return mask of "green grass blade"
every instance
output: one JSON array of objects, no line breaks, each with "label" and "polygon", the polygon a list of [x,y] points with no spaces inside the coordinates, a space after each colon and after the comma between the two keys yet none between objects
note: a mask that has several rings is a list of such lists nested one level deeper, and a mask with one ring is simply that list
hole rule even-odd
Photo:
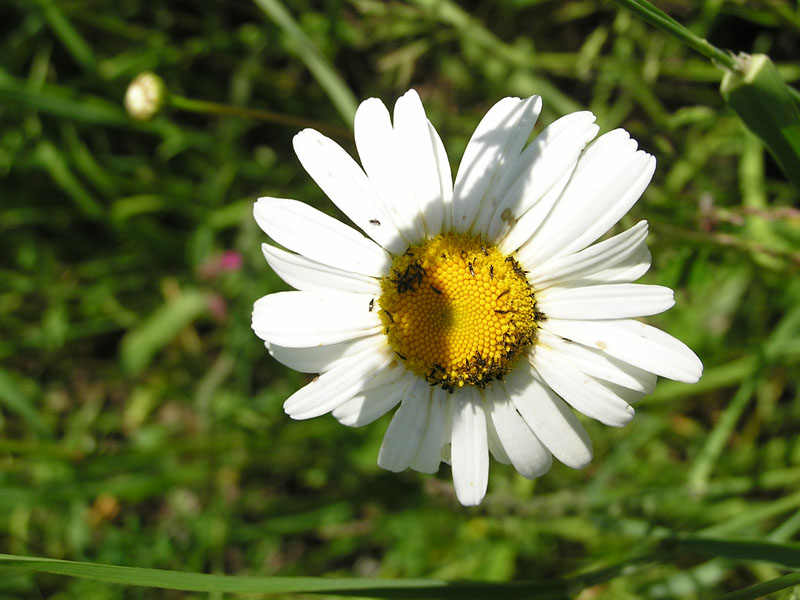
[{"label": "green grass blade", "polygon": [[18,386],[11,374],[0,368],[0,405],[19,416],[26,424],[39,433],[51,438],[53,434],[49,426],[43,421],[30,401]]},{"label": "green grass blade", "polygon": [[88,219],[101,220],[105,214],[105,208],[99,203],[74,174],[65,160],[61,151],[48,141],[42,141],[38,146],[35,154],[37,161],[44,170],[48,172],[54,183],[66,194],[72,198],[78,211]]},{"label": "green grass blade", "polygon": [[96,66],[96,60],[89,45],[80,33],[72,24],[59,7],[53,0],[37,0],[42,8],[43,14],[49,25],[69,53],[87,71],[94,71]]},{"label": "green grass blade", "polygon": [[546,582],[492,583],[453,582],[423,579],[395,579],[292,577],[240,577],[99,564],[0,554],[0,567],[13,567],[116,584],[141,586],[186,591],[228,593],[320,593],[359,597],[392,598],[426,598],[483,599],[488,597],[557,599],[569,597],[565,581]]},{"label": "green grass blade", "polygon": [[509,63],[525,70],[536,93],[541,95],[559,112],[564,114],[581,110],[582,106],[545,78],[538,76],[536,56],[507,44],[500,39],[478,19],[456,3],[449,0],[411,0],[425,11],[430,17],[455,30],[462,39],[481,46],[490,55],[500,56]]},{"label": "green grass blade", "polygon": [[800,572],[795,572],[780,577],[720,596],[717,600],[756,600],[767,596],[765,595],[800,584]]},{"label": "green grass blade", "polygon": [[739,388],[733,398],[728,404],[713,430],[706,440],[687,477],[687,482],[692,493],[700,495],[706,492],[708,482],[714,467],[724,448],[734,431],[736,425],[753,395],[756,385],[756,381],[748,378]]},{"label": "green grass blade", "polygon": [[353,93],[338,73],[313,42],[303,31],[280,0],[253,0],[257,5],[282,29],[294,51],[306,65],[319,84],[323,88],[346,123],[352,126],[357,105],[357,101]]},{"label": "green grass blade", "polygon": [[720,91],[727,102],[736,112],[749,129],[761,139],[774,156],[787,178],[800,188],[800,110],[776,68],[768,56],[761,54],[751,56],[742,54],[738,57],[741,67],[741,74],[734,72],[726,72],[721,83]]},{"label": "green grass blade", "polygon": [[144,124],[133,120],[122,110],[121,103],[117,104],[101,98],[78,94],[72,89],[51,84],[47,84],[40,89],[30,87],[25,81],[10,75],[0,69],[0,100],[74,121],[142,130],[157,130],[157,126],[151,123]]},{"label": "green grass blade", "polygon": [[800,543],[776,543],[753,540],[720,539],[714,538],[678,538],[669,540],[663,545],[672,553],[681,553],[686,552],[733,559],[759,561],[764,561],[792,568],[800,568]]},{"label": "green grass blade", "polygon": [[736,516],[714,525],[701,529],[698,533],[711,536],[720,535],[729,535],[749,528],[756,524],[784,513],[795,510],[800,506],[800,491],[761,505],[752,505]]},{"label": "green grass blade", "polygon": [[207,295],[199,291],[186,291],[176,298],[172,299],[158,309],[137,327],[126,334],[122,341],[121,348],[121,361],[128,372],[135,373],[140,371],[148,365],[156,353],[167,345],[182,329],[188,325],[207,309],[208,303]]}]

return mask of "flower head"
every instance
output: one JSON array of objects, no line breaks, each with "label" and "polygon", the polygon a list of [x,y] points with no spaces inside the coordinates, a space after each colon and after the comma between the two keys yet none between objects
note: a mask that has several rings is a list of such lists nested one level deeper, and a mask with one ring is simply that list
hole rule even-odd
[{"label": "flower head", "polygon": [[652,177],[656,161],[621,129],[599,136],[592,113],[579,111],[557,120],[526,145],[542,106],[540,97],[502,99],[481,120],[467,147],[453,184],[445,149],[413,89],[396,102],[393,118],[377,98],[362,102],[355,117],[355,139],[361,167],[339,145],[311,129],[294,137],[295,151],[308,173],[361,232],[300,202],[281,198],[260,198],[253,213],[262,230],[289,252],[267,244],[262,247],[268,263],[295,291],[271,294],[255,302],[252,327],[276,359],[295,369],[320,375],[285,401],[284,408],[291,418],[306,419],[329,413],[347,426],[365,426],[399,405],[392,418],[378,456],[378,464],[385,469],[436,472],[442,460],[451,462],[456,495],[463,505],[479,504],[486,492],[490,454],[530,479],[547,472],[553,457],[576,469],[591,461],[592,444],[572,409],[610,426],[624,426],[634,415],[631,404],[652,390],[658,375],[690,383],[700,378],[703,364],[687,346],[665,333],[632,318],[664,312],[675,303],[670,288],[632,283],[650,267],[646,221],[601,242],[597,242],[637,201]]}]

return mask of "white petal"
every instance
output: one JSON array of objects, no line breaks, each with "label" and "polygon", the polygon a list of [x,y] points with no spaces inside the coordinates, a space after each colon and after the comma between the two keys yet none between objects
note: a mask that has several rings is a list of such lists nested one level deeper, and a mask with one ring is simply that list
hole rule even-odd
[{"label": "white petal", "polygon": [[638,199],[652,177],[655,167],[655,159],[647,153],[636,150],[636,141],[629,139],[627,132],[619,130],[604,135],[593,142],[578,162],[574,175],[542,226],[527,244],[521,248],[519,258],[527,264],[537,264],[555,256],[567,255],[583,249],[601,236],[621,218]]},{"label": "white petal", "polygon": [[518,413],[514,405],[503,389],[499,392],[495,387],[491,387],[487,394],[487,403],[490,419],[494,426],[500,441],[514,468],[524,477],[531,479],[541,476],[549,470],[552,462],[552,455],[543,445]]},{"label": "white petal", "polygon": [[[626,387],[603,381],[602,384],[610,390],[628,403],[632,405],[640,401],[646,394],[640,391],[630,389]],[[655,381],[658,376],[652,375]]]},{"label": "white petal", "polygon": [[575,165],[572,165],[550,189],[528,210],[517,219],[513,215],[509,215],[507,223],[509,227],[505,236],[498,241],[498,248],[505,254],[517,253],[520,247],[525,247],[541,227],[546,218],[560,198],[563,191],[570,181],[574,170]]},{"label": "white petal", "polygon": [[397,100],[394,111],[394,131],[403,160],[404,174],[410,183],[413,192],[408,201],[416,201],[417,209],[423,220],[425,231],[428,238],[438,235],[442,230],[443,208],[441,178],[437,162],[438,150],[435,146],[435,141],[431,136],[429,125],[421,100],[415,90],[410,90]]},{"label": "white petal", "polygon": [[364,172],[347,152],[333,141],[314,130],[306,129],[297,134],[293,141],[295,151],[302,165],[323,191],[353,222],[379,244],[391,252],[398,253],[404,251],[406,244],[399,232],[393,225],[393,218]]},{"label": "white petal", "polygon": [[406,391],[399,408],[394,415],[384,437],[378,456],[378,465],[382,468],[396,472],[404,470],[411,464],[419,449],[426,427],[431,394],[431,389],[421,378],[417,378]]},{"label": "white petal", "polygon": [[452,421],[451,459],[454,485],[458,499],[463,506],[478,505],[485,495],[488,482],[489,459],[488,453],[486,420],[481,398],[477,390],[471,387],[458,389],[454,396],[454,407]]},{"label": "white petal", "polygon": [[627,283],[616,284],[550,288],[536,294],[537,308],[548,318],[577,319],[614,319],[652,315],[663,312],[674,306],[674,295],[672,289],[662,286]]},{"label": "white petal", "polygon": [[377,279],[327,266],[299,255],[276,248],[267,244],[262,244],[262,250],[268,263],[283,281],[295,288],[302,291],[341,291],[372,295],[378,298],[381,293],[381,288]]},{"label": "white petal", "polygon": [[448,157],[444,146],[434,126],[429,122],[429,131],[432,141],[435,154],[435,158],[440,180],[440,186],[442,202],[442,231],[447,231],[452,229],[453,182],[451,169]]},{"label": "white petal", "polygon": [[628,423],[634,417],[634,410],[624,400],[597,381],[586,375],[557,352],[545,345],[537,345],[529,355],[531,363],[545,382],[549,386],[575,409],[587,416],[610,426],[620,427]]},{"label": "white petal", "polygon": [[488,449],[491,456],[499,463],[509,465],[511,464],[511,460],[504,448],[491,418],[487,415],[486,421]]},{"label": "white petal", "polygon": [[395,227],[403,239],[403,243],[391,243],[391,251],[401,254],[407,246],[422,240],[424,233],[422,218],[416,206],[409,206],[414,196],[409,175],[402,167],[402,157],[388,111],[382,102],[375,97],[361,103],[356,113],[354,127],[356,145],[362,165],[371,182],[383,203],[384,220],[377,216],[369,224],[370,228]]},{"label": "white petal", "polygon": [[[413,382],[407,371],[399,367],[394,369],[386,369],[380,373],[369,383],[370,387],[342,404],[332,411],[332,415],[342,424],[351,427],[360,427],[371,423],[384,415],[398,404],[409,386]],[[382,382],[378,385],[374,385],[377,379]]]},{"label": "white petal", "polygon": [[271,344],[297,348],[338,343],[377,333],[381,330],[381,322],[376,312],[369,312],[370,296],[340,292],[307,292],[291,291],[271,294],[255,301],[252,318],[252,328],[260,338]]},{"label": "white petal", "polygon": [[306,373],[320,373],[328,370],[337,360],[362,352],[368,348],[375,349],[385,346],[386,338],[380,333],[341,342],[325,345],[316,345],[309,347],[288,347],[275,344],[266,344],[269,352],[278,361],[294,370]]},{"label": "white petal", "polygon": [[632,257],[644,246],[646,251],[646,239],[648,232],[647,221],[643,220],[627,230],[606,240],[595,244],[576,253],[552,258],[540,264],[530,264],[528,279],[535,282],[537,289],[541,289],[573,280],[586,278],[597,279],[594,274],[602,270],[612,268]]},{"label": "white petal", "polygon": [[506,235],[508,228],[543,197],[565,174],[571,171],[584,147],[597,133],[599,128],[594,124],[595,116],[587,111],[571,113],[555,121],[542,131],[515,161],[506,169],[498,186],[497,195],[502,200],[494,212],[488,231],[487,239],[492,240],[500,239]]},{"label": "white petal", "polygon": [[657,376],[651,373],[614,358],[599,350],[582,345],[562,338],[544,329],[539,329],[537,335],[537,343],[552,348],[584,373],[591,376],[644,394],[651,393],[655,387]]},{"label": "white petal", "polygon": [[[541,97],[533,96],[524,100],[517,98],[504,98],[492,107],[480,122],[468,144],[458,170],[454,187],[453,226],[456,232],[465,233],[472,229],[474,233],[485,233],[493,211],[499,203],[499,199],[493,193],[510,161],[516,159],[526,142],[541,109]],[[484,208],[480,222],[475,222],[483,206]]]},{"label": "white petal", "polygon": [[254,207],[254,217],[261,228],[275,241],[285,247],[314,261],[346,271],[371,276],[380,277],[388,272],[391,264],[391,258],[382,248],[350,227],[331,217],[303,203],[294,200],[264,197],[259,199]]},{"label": "white petal", "polygon": [[328,413],[363,390],[379,371],[388,367],[393,358],[388,352],[367,351],[338,361],[335,367],[318,377],[310,383],[296,392],[285,401],[283,409],[291,418],[299,420],[313,418]]},{"label": "white petal", "polygon": [[621,283],[632,282],[643,276],[649,269],[651,265],[651,254],[645,243],[637,247],[633,254],[614,266],[603,269],[582,280],[574,280],[584,282],[588,284],[599,282],[619,282]]},{"label": "white petal", "polygon": [[417,471],[425,473],[434,473],[438,471],[441,460],[442,448],[445,442],[448,394],[439,388],[432,388],[431,397],[428,408],[427,422],[425,432],[416,455],[410,466]]},{"label": "white petal", "polygon": [[506,378],[503,384],[517,410],[538,438],[559,461],[572,468],[581,468],[590,463],[592,456],[592,443],[584,428],[570,409],[552,390],[541,381],[532,369],[519,365]]},{"label": "white petal", "polygon": [[598,348],[608,354],[637,367],[674,380],[690,383],[696,382],[702,374],[703,366],[700,360],[686,345],[663,331],[635,320],[585,321],[549,319],[542,322],[542,327],[564,338],[572,340],[590,347]]}]

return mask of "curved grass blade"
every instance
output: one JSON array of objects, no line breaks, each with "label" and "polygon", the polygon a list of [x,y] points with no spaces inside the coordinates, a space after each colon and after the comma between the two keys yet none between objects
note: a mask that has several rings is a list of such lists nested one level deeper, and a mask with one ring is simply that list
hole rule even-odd
[{"label": "curved grass blade", "polygon": [[669,554],[695,553],[703,555],[750,561],[764,561],[791,568],[800,569],[800,543],[783,543],[764,542],[757,540],[744,540],[715,538],[671,538],[662,543],[662,548]]},{"label": "curved grass blade", "polygon": [[733,592],[720,596],[717,600],[755,600],[767,597],[765,595],[800,584],[800,572],[794,572],[789,574]]},{"label": "curved grass blade", "polygon": [[120,566],[0,554],[0,567],[13,567],[110,583],[186,591],[232,593],[320,593],[354,597],[432,599],[436,598],[471,599],[479,600],[491,597],[510,599],[559,599],[571,597],[573,591],[565,581],[500,583],[461,582],[421,579],[382,579],[299,577],[248,577],[217,575]]}]

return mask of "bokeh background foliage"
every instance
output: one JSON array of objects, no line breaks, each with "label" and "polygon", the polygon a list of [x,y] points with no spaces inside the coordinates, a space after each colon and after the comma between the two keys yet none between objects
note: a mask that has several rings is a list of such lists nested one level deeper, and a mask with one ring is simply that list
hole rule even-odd
[{"label": "bokeh background foliage", "polygon": [[[507,580],[552,580],[626,563],[630,568],[583,590],[581,598],[706,598],[790,574],[788,554],[773,554],[773,561],[738,560],[736,553],[678,544],[655,562],[632,562],[656,540],[678,534],[790,542],[800,532],[800,375],[800,213],[796,190],[719,96],[719,69],[610,2],[543,0],[387,2],[376,0],[189,2],[160,0],[6,0],[0,8],[0,553],[227,574]],[[677,307],[649,320],[692,345],[707,365],[705,377],[694,386],[665,382],[639,406],[637,419],[620,431],[587,422],[597,453],[591,467],[577,472],[556,464],[546,477],[530,483],[505,466],[492,465],[489,494],[481,507],[465,510],[454,498],[446,465],[436,476],[385,473],[374,464],[386,422],[351,431],[328,417],[296,424],[282,415],[281,402],[308,379],[273,362],[248,327],[252,300],[284,287],[260,257],[261,235],[249,214],[259,194],[298,198],[337,214],[292,156],[291,138],[297,127],[255,119],[168,110],[147,124],[130,120],[120,105],[128,81],[145,68],[153,70],[180,96],[251,107],[325,124],[326,132],[353,150],[348,126],[355,100],[375,95],[390,103],[410,86],[418,88],[455,166],[479,117],[502,95],[544,95],[543,125],[579,107],[593,110],[603,131],[624,125],[659,160],[655,181],[622,225],[648,218],[655,266],[645,280],[676,288]],[[797,4],[781,0],[672,0],[659,6],[720,48],[770,54],[786,81],[799,80]],[[0,596],[11,598],[115,598],[184,597],[180,594],[7,569],[0,572]]]}]

